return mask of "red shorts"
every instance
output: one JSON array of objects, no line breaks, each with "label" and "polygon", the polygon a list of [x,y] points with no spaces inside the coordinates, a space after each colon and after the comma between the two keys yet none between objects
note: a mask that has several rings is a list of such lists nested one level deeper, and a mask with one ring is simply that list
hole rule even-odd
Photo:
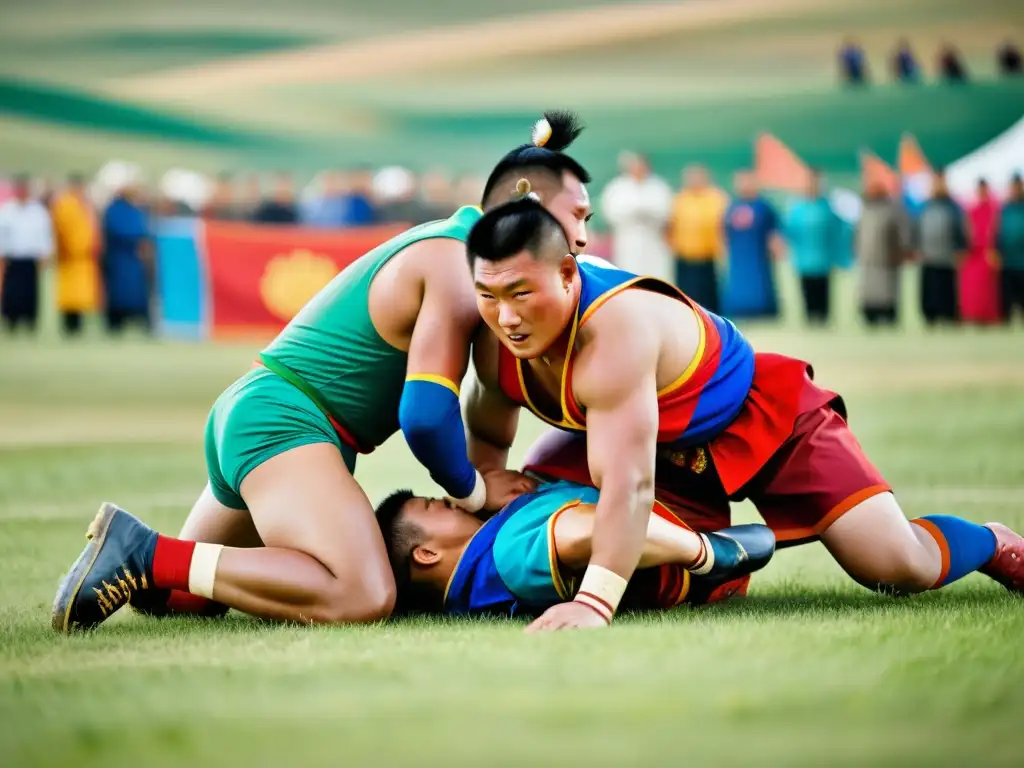
[{"label": "red shorts", "polygon": [[[865,499],[892,489],[865,455],[842,415],[830,405],[822,405],[798,416],[791,434],[750,481],[730,496],[725,492],[706,447],[677,451],[659,450],[656,468],[656,497],[695,530],[714,530],[731,525],[730,501],[751,500],[775,535],[780,548],[814,540],[839,517]],[[586,484],[591,484],[586,458],[586,436],[551,430],[529,450],[523,470]]]}]

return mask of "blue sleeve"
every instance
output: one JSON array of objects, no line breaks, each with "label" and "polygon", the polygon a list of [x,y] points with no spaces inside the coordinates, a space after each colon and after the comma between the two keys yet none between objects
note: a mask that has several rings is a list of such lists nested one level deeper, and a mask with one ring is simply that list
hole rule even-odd
[{"label": "blue sleeve", "polygon": [[468,460],[466,438],[461,413],[457,386],[440,376],[413,376],[406,380],[399,406],[399,424],[408,445],[416,458],[430,473],[433,480],[453,498],[463,499],[472,495],[476,482],[476,470]]}]

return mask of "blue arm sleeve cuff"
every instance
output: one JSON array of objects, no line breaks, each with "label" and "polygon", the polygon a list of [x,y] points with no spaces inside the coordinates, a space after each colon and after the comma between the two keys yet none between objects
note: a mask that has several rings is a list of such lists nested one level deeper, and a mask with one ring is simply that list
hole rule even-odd
[{"label": "blue arm sleeve cuff", "polygon": [[429,471],[432,478],[450,496],[457,499],[466,498],[472,494],[476,481],[476,471],[468,459],[466,439],[457,392],[451,383],[436,377],[428,379],[411,378],[406,380],[399,406],[399,423],[406,441],[417,460]]}]

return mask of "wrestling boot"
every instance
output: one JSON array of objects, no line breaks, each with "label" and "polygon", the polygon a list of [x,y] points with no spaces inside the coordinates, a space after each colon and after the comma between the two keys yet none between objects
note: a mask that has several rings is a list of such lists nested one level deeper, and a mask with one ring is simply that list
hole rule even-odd
[{"label": "wrestling boot", "polygon": [[746,595],[750,580],[750,574],[765,567],[774,554],[776,541],[771,528],[760,524],[747,524],[734,526],[710,533],[704,534],[714,556],[710,569],[706,573],[700,574],[691,571],[691,583],[688,602],[699,605]]},{"label": "wrestling boot", "polygon": [[769,527],[761,524],[745,524],[725,528],[705,535],[714,555],[710,570],[703,575],[728,581],[748,575],[764,567],[774,555],[776,541],[774,534]]},{"label": "wrestling boot", "polygon": [[133,593],[129,601],[129,606],[132,611],[141,615],[156,618],[163,618],[173,613],[168,604],[171,593],[170,589],[158,589],[151,586],[146,590]]},{"label": "wrestling boot", "polygon": [[1024,593],[1024,538],[1003,524],[997,523],[989,523],[984,526],[988,528],[994,533],[996,540],[996,549],[992,559],[978,571],[988,576],[1018,595]]},{"label": "wrestling boot", "polygon": [[110,503],[104,503],[89,527],[86,536],[88,543],[60,584],[53,604],[51,620],[53,629],[60,633],[91,629],[104,621],[136,596],[153,590],[152,563],[157,541],[157,533],[133,516]]},{"label": "wrestling boot", "polygon": [[151,618],[162,618],[170,616],[188,616],[198,618],[222,618],[229,610],[228,606],[183,592],[151,587],[146,590],[134,592],[129,601],[129,608],[136,613]]}]

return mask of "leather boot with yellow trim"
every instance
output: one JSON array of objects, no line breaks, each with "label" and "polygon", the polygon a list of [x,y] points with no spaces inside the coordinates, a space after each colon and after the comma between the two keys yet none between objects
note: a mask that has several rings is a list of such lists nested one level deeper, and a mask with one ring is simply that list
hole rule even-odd
[{"label": "leather boot with yellow trim", "polygon": [[78,629],[91,629],[106,620],[135,596],[153,589],[152,565],[158,534],[135,517],[112,504],[104,503],[89,527],[86,535],[88,543],[60,584],[52,607],[52,625],[55,631],[66,634]]}]

